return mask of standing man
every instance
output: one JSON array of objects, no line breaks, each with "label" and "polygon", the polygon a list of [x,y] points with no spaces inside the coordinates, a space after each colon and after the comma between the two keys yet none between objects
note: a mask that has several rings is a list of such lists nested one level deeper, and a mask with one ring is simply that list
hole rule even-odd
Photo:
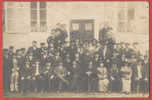
[{"label": "standing man", "polygon": [[4,92],[9,92],[10,87],[10,83],[11,69],[12,69],[9,64],[8,62],[9,60],[8,49],[4,49],[3,52],[3,80]]},{"label": "standing man", "polygon": [[150,67],[149,61],[149,57],[147,56],[144,57],[143,68],[143,76],[142,83],[143,81],[142,86],[143,86],[142,89],[143,89],[142,93],[147,94],[145,93],[149,93],[149,73],[150,75],[149,70],[149,65]]},{"label": "standing man", "polygon": [[12,92],[19,92],[18,84],[19,76],[19,70],[18,61],[15,54],[14,56],[13,54],[13,65],[11,73],[11,77],[10,90]]},{"label": "standing man", "polygon": [[39,48],[37,46],[37,41],[32,41],[32,46],[28,48],[27,55],[31,53],[32,53],[34,58],[37,59],[41,58],[40,57]]},{"label": "standing man", "polygon": [[54,44],[55,32],[56,32],[55,29],[52,29],[50,35],[47,39],[47,41],[48,45],[53,44]]}]

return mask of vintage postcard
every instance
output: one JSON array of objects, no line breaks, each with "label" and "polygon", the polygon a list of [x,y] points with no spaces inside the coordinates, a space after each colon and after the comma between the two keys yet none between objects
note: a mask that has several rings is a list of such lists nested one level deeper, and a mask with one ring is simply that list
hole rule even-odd
[{"label": "vintage postcard", "polygon": [[138,1],[131,2],[127,1],[123,2],[116,1],[112,2],[98,1],[76,1],[72,2],[64,1],[47,1],[41,2],[37,1],[33,2],[4,1],[3,4],[3,75],[3,96],[7,98],[61,98],[133,98],[149,98],[150,83],[149,78],[150,74],[149,55],[149,2],[143,1],[142,2]]}]

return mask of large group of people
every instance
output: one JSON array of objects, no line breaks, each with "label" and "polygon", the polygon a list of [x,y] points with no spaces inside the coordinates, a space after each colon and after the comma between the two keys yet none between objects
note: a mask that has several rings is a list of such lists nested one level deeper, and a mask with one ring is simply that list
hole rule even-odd
[{"label": "large group of people", "polygon": [[100,32],[103,38],[98,41],[94,39],[90,41],[77,39],[69,41],[66,41],[67,33],[65,29],[59,28],[52,29],[50,38],[49,36],[46,43],[40,43],[40,47],[38,47],[38,41],[32,41],[32,46],[27,49],[21,48],[16,50],[15,51],[13,45],[8,48],[4,48],[3,53],[3,71],[4,81],[3,83],[5,92],[20,92],[24,93],[29,92],[38,92],[42,93],[49,92],[88,92],[119,93],[123,93],[127,94],[132,93],[149,93],[149,55],[147,54],[143,55],[138,51],[136,47],[138,43],[131,44],[122,42],[116,43],[114,39],[106,34],[110,28],[103,28]]}]

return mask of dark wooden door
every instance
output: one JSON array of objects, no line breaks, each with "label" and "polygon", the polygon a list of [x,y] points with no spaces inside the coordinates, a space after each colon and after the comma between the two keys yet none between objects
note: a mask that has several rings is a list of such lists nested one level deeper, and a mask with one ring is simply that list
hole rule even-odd
[{"label": "dark wooden door", "polygon": [[94,37],[94,20],[92,19],[87,20],[89,19],[85,20],[73,20],[71,21],[70,30],[70,39],[73,40],[77,39],[84,40],[92,40]]}]

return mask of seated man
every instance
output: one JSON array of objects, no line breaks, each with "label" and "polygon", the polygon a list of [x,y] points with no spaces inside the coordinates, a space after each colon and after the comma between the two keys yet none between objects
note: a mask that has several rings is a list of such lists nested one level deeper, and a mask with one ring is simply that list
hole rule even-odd
[{"label": "seated man", "polygon": [[122,82],[122,92],[126,94],[129,94],[131,91],[131,84],[132,70],[130,66],[129,66],[127,62],[125,62],[125,65],[121,67],[121,70],[120,70],[122,74],[122,78],[121,76]]},{"label": "seated man", "polygon": [[56,77],[56,82],[57,80],[58,84],[57,92],[60,92],[65,90],[65,86],[66,88],[68,84],[69,86],[69,81],[64,78],[67,76],[68,72],[66,68],[64,67],[62,62],[60,62],[59,65],[54,68],[54,73]]},{"label": "seated man", "polygon": [[31,84],[32,80],[31,82],[32,78],[32,67],[30,62],[29,61],[25,61],[24,65],[22,66],[20,74],[21,74],[21,92],[24,93],[32,91],[31,90]]},{"label": "seated man", "polygon": [[105,67],[103,63],[100,63],[99,67],[97,69],[97,74],[99,81],[98,82],[99,92],[103,92],[104,93],[108,92],[108,88],[109,82],[107,74],[109,74],[107,72],[107,68]]}]

